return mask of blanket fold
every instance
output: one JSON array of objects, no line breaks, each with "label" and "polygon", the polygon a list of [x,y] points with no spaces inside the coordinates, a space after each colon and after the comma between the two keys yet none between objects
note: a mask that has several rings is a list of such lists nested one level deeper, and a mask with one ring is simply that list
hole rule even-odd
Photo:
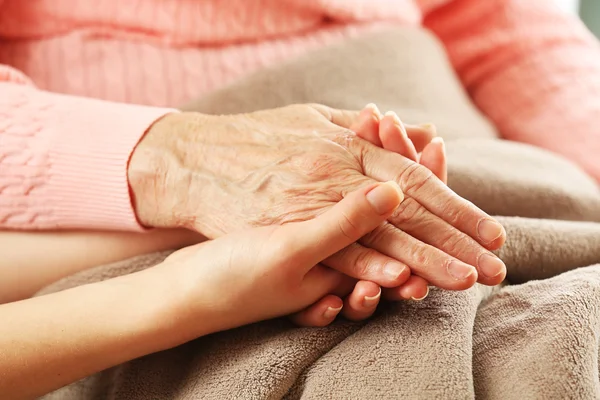
[{"label": "blanket fold", "polygon": [[[284,319],[268,321],[204,337],[170,350],[141,358],[98,374],[47,395],[46,399],[430,399],[600,399],[598,338],[600,334],[600,187],[574,164],[549,152],[498,139],[493,127],[470,102],[451,69],[439,42],[423,30],[399,29],[340,45],[253,75],[183,108],[209,113],[238,113],[296,103],[317,102],[340,108],[358,109],[370,102],[397,112],[406,123],[434,122],[447,144],[449,160],[449,185],[458,193],[501,220],[508,232],[508,241],[498,254],[507,264],[509,285],[491,288],[478,285],[462,293],[433,289],[426,301],[384,304],[371,320],[357,324],[341,320],[326,328],[296,328]],[[39,295],[140,270],[159,263],[169,252],[138,257],[84,271],[45,288]]]}]

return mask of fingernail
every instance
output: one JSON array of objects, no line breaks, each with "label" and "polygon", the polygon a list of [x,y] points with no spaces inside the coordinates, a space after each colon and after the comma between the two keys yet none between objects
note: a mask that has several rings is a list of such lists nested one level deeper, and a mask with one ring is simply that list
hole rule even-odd
[{"label": "fingernail", "polygon": [[361,118],[363,122],[368,120],[369,121],[373,120],[373,119],[378,123],[380,123],[381,117],[381,115],[378,109],[374,104],[371,103],[366,105],[363,109],[360,114],[360,118]]},{"label": "fingernail", "polygon": [[433,143],[438,143],[442,145],[444,145],[444,141],[443,140],[441,137],[435,137],[430,141]]},{"label": "fingernail", "polygon": [[394,124],[398,127],[402,134],[404,138],[408,138],[408,134],[404,125],[396,113],[392,111],[388,111],[385,115],[387,116],[391,116],[393,119]]},{"label": "fingernail", "polygon": [[481,239],[488,243],[490,243],[499,238],[503,233],[503,227],[498,223],[490,219],[482,219],[478,225],[478,234]]},{"label": "fingernail", "polygon": [[388,213],[396,209],[403,199],[403,194],[399,186],[394,181],[388,181],[390,182],[381,183],[367,193],[366,198],[376,212],[381,215]]},{"label": "fingernail", "polygon": [[504,273],[506,267],[504,263],[498,258],[490,254],[484,253],[479,258],[478,263],[479,269],[483,275],[489,278],[492,278]]},{"label": "fingernail", "polygon": [[370,103],[368,104],[364,107],[372,110],[374,115],[379,119],[381,115],[381,114],[377,106],[373,103]]},{"label": "fingernail", "polygon": [[429,292],[429,287],[427,287],[427,289],[426,293],[423,297],[419,298],[412,297],[410,298],[414,301],[421,301],[423,300],[428,296]]},{"label": "fingernail", "polygon": [[459,261],[452,260],[448,265],[447,268],[448,273],[456,280],[464,280],[474,273],[476,273],[475,268]]},{"label": "fingernail", "polygon": [[387,263],[386,264],[383,270],[384,274],[388,279],[391,282],[396,282],[398,279],[403,273],[407,267],[406,266],[396,262],[391,261]]},{"label": "fingernail", "polygon": [[326,311],[323,313],[323,317],[326,319],[334,319],[339,313],[342,309],[342,307],[336,308],[328,307]]},{"label": "fingernail", "polygon": [[400,119],[396,113],[392,111],[387,111],[385,114],[385,116],[392,117],[394,123],[399,125],[402,126],[402,123]]},{"label": "fingernail", "polygon": [[377,295],[376,296],[368,297],[370,296],[365,296],[363,300],[363,306],[366,308],[371,308],[377,305],[380,297],[381,295],[381,287]]}]

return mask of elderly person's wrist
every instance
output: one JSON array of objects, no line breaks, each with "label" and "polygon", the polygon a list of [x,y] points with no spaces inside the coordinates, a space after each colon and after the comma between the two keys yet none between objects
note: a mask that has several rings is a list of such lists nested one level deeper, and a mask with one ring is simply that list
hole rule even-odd
[{"label": "elderly person's wrist", "polygon": [[[182,204],[189,200],[187,196],[179,196],[167,188],[182,185],[187,186],[186,177],[193,172],[180,168],[182,163],[181,157],[192,155],[201,159],[202,155],[201,143],[195,143],[194,152],[189,152],[186,148],[189,144],[189,140],[182,140],[186,136],[186,130],[191,129],[193,124],[202,121],[204,116],[197,113],[171,113],[156,121],[148,130],[133,151],[128,167],[127,173],[134,209],[139,222],[145,227],[158,228],[193,227],[187,220],[192,217],[185,215],[180,212]],[[200,188],[189,187],[194,193],[193,199],[197,202]]]},{"label": "elderly person's wrist", "polygon": [[33,230],[61,230],[66,229],[89,230],[120,230],[137,231],[141,230],[132,207],[126,171],[131,154],[137,143],[154,121],[174,110],[170,109],[112,102],[42,91],[32,87],[14,84],[5,84],[2,89],[2,96],[10,101],[6,104],[7,130],[0,129],[0,135],[10,139],[6,146],[0,146],[0,179],[5,186],[12,189],[3,191],[3,196],[6,200],[0,207],[0,217],[4,229]]}]

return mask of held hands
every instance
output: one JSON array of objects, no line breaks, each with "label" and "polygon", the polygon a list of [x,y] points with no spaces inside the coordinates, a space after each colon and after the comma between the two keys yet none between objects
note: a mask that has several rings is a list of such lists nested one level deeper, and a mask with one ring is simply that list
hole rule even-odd
[{"label": "held hands", "polygon": [[[334,293],[348,292],[353,287],[353,280],[343,274],[325,266],[322,262],[373,230],[391,216],[403,199],[403,195],[395,182],[370,184],[347,195],[344,199],[316,218],[306,221],[251,229],[229,235],[175,252],[156,268],[165,278],[180,300],[176,310],[178,340],[188,340],[202,335],[296,312]],[[326,307],[318,307],[319,302],[308,312],[295,318],[305,324],[322,325],[332,321],[339,310]]]},{"label": "held hands", "polygon": [[[395,113],[389,112],[383,117],[375,105],[370,104],[359,113],[350,128],[360,137],[376,145],[395,152],[420,163],[432,171],[445,184],[447,180],[447,168],[445,147],[442,139],[434,137],[435,129],[432,125],[424,126],[411,126],[403,124]],[[293,320],[299,325],[320,326],[330,323],[332,317],[340,311],[347,319],[356,320],[366,319],[374,313],[382,296],[389,300],[423,300],[429,292],[428,281],[416,275],[411,275],[406,282],[395,288],[382,288],[373,282],[365,281],[357,282],[352,293],[346,296],[344,302],[340,297],[333,295],[327,296],[317,302],[306,309],[292,316]],[[327,314],[322,312],[328,310]]]},{"label": "held hands", "polygon": [[402,125],[393,118],[365,120],[357,130],[374,143],[406,155],[395,154],[357,137],[349,130],[357,115],[316,105],[299,105],[244,115],[226,116],[209,116],[191,113],[171,114],[154,125],[133,154],[129,171],[129,176],[138,216],[145,225],[161,227],[183,226],[195,229],[211,238],[249,227],[308,220],[321,214],[353,190],[381,181],[394,180],[404,191],[406,199],[388,220],[369,234],[325,260],[323,264],[355,278],[371,281],[386,288],[393,288],[407,281],[410,273],[443,288],[458,290],[470,287],[476,281],[492,285],[504,280],[505,265],[488,251],[502,246],[505,235],[503,228],[480,210],[454,193],[435,177],[424,149],[419,163],[415,162],[417,150],[423,146],[415,136],[416,149],[400,148],[403,142],[395,140],[402,132]]}]

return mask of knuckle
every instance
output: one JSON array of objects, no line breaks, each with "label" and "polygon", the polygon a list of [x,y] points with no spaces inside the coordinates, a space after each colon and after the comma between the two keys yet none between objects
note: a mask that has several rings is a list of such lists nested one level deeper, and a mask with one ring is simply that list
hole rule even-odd
[{"label": "knuckle", "polygon": [[409,195],[419,192],[423,187],[431,178],[434,174],[428,168],[416,163],[411,163],[400,173],[396,180],[404,192]]},{"label": "knuckle", "polygon": [[357,276],[366,277],[370,271],[370,267],[374,259],[373,255],[371,250],[366,249],[362,249],[357,251],[352,269]]},{"label": "knuckle", "polygon": [[420,266],[428,266],[432,257],[431,252],[425,245],[415,244],[407,249],[408,257],[415,265]]},{"label": "knuckle", "polygon": [[326,112],[322,107],[314,106],[307,104],[293,104],[281,108],[287,117],[292,119],[294,121],[301,121],[312,123],[321,119],[324,117],[327,118]]},{"label": "knuckle", "polygon": [[446,233],[444,237],[441,242],[440,249],[446,253],[457,256],[456,255],[464,253],[469,246],[470,242],[466,235],[463,234],[454,230],[454,231]]},{"label": "knuckle", "polygon": [[410,223],[416,223],[423,220],[426,211],[424,207],[412,198],[405,198],[394,212],[391,218],[397,224],[402,225],[406,225]]},{"label": "knuckle", "polygon": [[348,147],[354,139],[358,139],[356,133],[348,128],[342,127],[338,127],[335,132],[336,133],[335,138],[337,143],[345,147]]},{"label": "knuckle", "polygon": [[462,210],[458,207],[451,205],[447,205],[444,209],[444,218],[449,224],[454,226],[458,223],[463,219],[464,211]]},{"label": "knuckle", "polygon": [[313,138],[307,145],[311,151],[297,151],[287,157],[283,162],[284,166],[292,168],[293,172],[298,174],[307,175],[310,182],[316,181],[320,183],[334,184],[337,186],[342,186],[346,183],[340,180],[346,175],[351,174],[356,174],[358,168],[356,167],[354,157],[345,149],[331,141],[321,138]]},{"label": "knuckle", "polygon": [[384,223],[363,237],[362,241],[367,246],[371,247],[375,244],[380,243],[384,243],[389,242],[385,239],[393,232],[393,227],[389,224],[384,222]]},{"label": "knuckle", "polygon": [[324,112],[329,110],[329,107],[323,105],[319,103],[305,103],[307,104],[302,104],[297,106],[303,107],[309,109],[314,109],[319,111],[320,112]]},{"label": "knuckle", "polygon": [[321,104],[315,103],[311,103],[307,104],[298,104],[293,106],[299,115],[309,115],[315,117],[325,118],[327,120],[331,122],[333,118],[333,116],[330,108]]},{"label": "knuckle", "polygon": [[472,203],[464,201],[466,202],[459,204],[449,201],[443,206],[444,212],[444,219],[451,225],[455,226],[462,222],[466,217],[469,213],[472,208]]},{"label": "knuckle", "polygon": [[351,156],[354,160],[355,168],[360,170],[364,173],[364,165],[374,158],[370,153],[368,146],[367,147],[368,142],[358,137],[355,132],[345,128],[338,127],[327,135],[328,138],[331,142],[336,144],[339,148],[344,150],[344,154]]},{"label": "knuckle", "polygon": [[352,216],[348,215],[346,212],[342,212],[340,217],[338,219],[338,225],[339,233],[344,236],[349,240],[354,241],[361,237],[361,227],[353,220]]},{"label": "knuckle", "polygon": [[292,111],[301,112],[311,112],[316,108],[318,107],[314,106],[311,104],[293,104],[285,107],[283,108],[285,108]]},{"label": "knuckle", "polygon": [[289,158],[289,165],[296,171],[304,174],[309,182],[325,182],[332,183],[329,177],[336,172],[339,168],[334,157],[324,152],[319,152],[311,154],[298,154]]}]

